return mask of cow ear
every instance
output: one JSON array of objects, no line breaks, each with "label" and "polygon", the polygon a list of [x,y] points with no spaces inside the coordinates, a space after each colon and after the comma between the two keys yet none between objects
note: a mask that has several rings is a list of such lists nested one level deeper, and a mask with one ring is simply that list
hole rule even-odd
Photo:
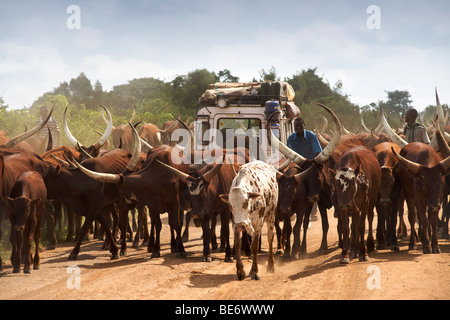
[{"label": "cow ear", "polygon": [[223,194],[219,195],[220,199],[224,202],[228,203],[229,198],[228,195],[229,194]]}]

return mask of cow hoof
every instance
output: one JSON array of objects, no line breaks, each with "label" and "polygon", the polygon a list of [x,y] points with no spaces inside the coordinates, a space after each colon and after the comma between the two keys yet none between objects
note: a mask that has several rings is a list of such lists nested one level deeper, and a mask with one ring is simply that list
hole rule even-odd
[{"label": "cow hoof", "polygon": [[23,271],[24,274],[30,274],[31,272],[29,268],[24,268]]},{"label": "cow hoof", "polygon": [[436,247],[432,248],[432,253],[436,254],[440,254],[441,252],[440,248],[439,247]]},{"label": "cow hoof", "polygon": [[76,260],[77,258],[77,254],[70,254],[68,258],[68,260],[73,261],[71,260]]},{"label": "cow hoof", "polygon": [[423,248],[423,254],[431,254],[432,250],[431,252],[431,248],[427,247],[428,248]]},{"label": "cow hoof", "polygon": [[39,270],[40,268],[40,266],[38,265],[34,265],[33,268],[33,270]]},{"label": "cow hoof", "polygon": [[251,280],[260,280],[261,278],[259,274],[257,273],[251,273]]},{"label": "cow hoof", "polygon": [[111,256],[111,260],[118,260],[119,258],[120,257],[116,254],[112,254]]},{"label": "cow hoof", "polygon": [[360,256],[359,259],[360,262],[369,261],[369,259],[368,255],[362,255],[364,256]]},{"label": "cow hoof", "polygon": [[241,281],[245,279],[245,272],[241,271],[240,273],[238,270],[237,275],[238,279]]},{"label": "cow hoof", "polygon": [[20,271],[20,267],[14,267],[13,269],[13,273],[19,273]]},{"label": "cow hoof", "polygon": [[181,252],[177,253],[177,258],[186,258],[187,257],[186,252]]},{"label": "cow hoof", "polygon": [[391,246],[390,249],[392,251],[399,252],[400,250],[398,245],[394,245],[396,246]]},{"label": "cow hoof", "polygon": [[160,252],[153,252],[151,255],[152,260],[154,258],[159,258],[161,256]]},{"label": "cow hoof", "polygon": [[120,254],[120,256],[127,256],[127,251],[121,251]]},{"label": "cow hoof", "polygon": [[234,262],[234,258],[232,257],[225,257],[224,262],[231,263],[229,262]]},{"label": "cow hoof", "polygon": [[342,257],[339,262],[342,264],[349,264],[350,262],[349,258],[347,257]]},{"label": "cow hoof", "polygon": [[207,257],[203,257],[203,262],[212,262],[212,258],[209,256]]},{"label": "cow hoof", "polygon": [[410,245],[409,248],[409,250],[417,250],[417,245]]}]

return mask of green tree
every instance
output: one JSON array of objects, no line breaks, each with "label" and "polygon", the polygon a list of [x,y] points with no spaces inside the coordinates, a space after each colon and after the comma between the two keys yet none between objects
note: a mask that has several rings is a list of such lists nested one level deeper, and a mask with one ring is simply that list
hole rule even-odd
[{"label": "green tree", "polygon": [[226,69],[219,71],[217,75],[214,73],[216,79],[215,82],[239,82],[239,77],[238,77],[231,75],[231,74],[230,70]]},{"label": "green tree", "polygon": [[90,81],[83,72],[76,78],[71,79],[69,83],[70,95],[71,96],[69,100],[71,104],[79,105],[83,104],[90,109],[94,107],[92,103],[93,93],[94,92],[93,87]]},{"label": "green tree", "polygon": [[266,71],[263,67],[259,72],[260,80],[261,81],[278,81],[281,79],[277,76],[277,72],[273,65],[269,70]]}]

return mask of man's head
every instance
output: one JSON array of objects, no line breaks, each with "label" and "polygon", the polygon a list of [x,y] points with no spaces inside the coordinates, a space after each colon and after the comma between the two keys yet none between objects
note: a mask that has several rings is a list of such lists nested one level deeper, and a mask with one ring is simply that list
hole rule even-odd
[{"label": "man's head", "polygon": [[303,136],[304,127],[305,123],[303,118],[296,118],[294,122],[294,129],[297,133],[301,133]]},{"label": "man's head", "polygon": [[418,111],[416,109],[412,108],[410,109],[408,109],[405,114],[405,122],[409,124],[414,123],[418,115]]}]

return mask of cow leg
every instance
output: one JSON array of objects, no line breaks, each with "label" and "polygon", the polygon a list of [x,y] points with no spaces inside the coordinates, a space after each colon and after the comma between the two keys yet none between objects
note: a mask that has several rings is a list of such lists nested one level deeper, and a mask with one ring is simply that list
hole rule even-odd
[{"label": "cow leg", "polygon": [[318,202],[318,206],[321,217],[322,229],[322,238],[321,245],[319,249],[319,252],[325,252],[328,250],[327,239],[327,235],[329,228],[329,223],[328,218],[326,205],[324,204],[319,200]]},{"label": "cow leg", "polygon": [[105,233],[106,239],[106,240],[110,242],[110,247],[111,259],[118,259],[118,248],[113,235],[106,219],[104,215],[100,214],[99,214],[97,218],[102,226]]},{"label": "cow leg", "polygon": [[252,256],[252,265],[250,273],[250,276],[252,280],[260,280],[260,275],[258,274],[258,270],[257,257],[259,245],[260,232],[254,231],[252,234],[251,246]]},{"label": "cow leg", "polygon": [[70,254],[68,259],[71,260],[76,260],[78,256],[80,249],[81,244],[85,236],[88,234],[90,226],[91,226],[96,215],[97,214],[93,213],[89,212],[87,216],[77,237],[77,242],[74,248]]},{"label": "cow leg", "polygon": [[47,223],[47,228],[48,244],[46,248],[48,250],[54,250],[56,247],[56,243],[55,222],[55,209],[53,205],[52,205],[50,201],[46,201],[45,210],[46,219]]},{"label": "cow leg", "polygon": [[236,273],[239,280],[243,280],[245,277],[245,273],[243,263],[241,256],[241,235],[242,229],[235,226],[234,231],[234,244],[236,256]]},{"label": "cow leg", "polygon": [[31,248],[33,240],[33,236],[36,229],[36,209],[34,206],[30,211],[30,215],[26,224],[24,232],[24,241],[22,251],[23,262],[24,264],[23,272],[29,274],[30,272],[30,267],[32,259],[31,252]]},{"label": "cow leg", "polygon": [[183,217],[183,213],[179,206],[179,201],[177,201],[169,211],[169,225],[171,226],[172,232],[175,231],[174,240],[170,242],[175,243],[173,248],[177,253],[177,257],[182,258],[186,258],[186,254],[181,236],[181,231],[183,222],[181,217]]},{"label": "cow leg", "polygon": [[217,217],[218,216],[212,215],[211,220],[211,225],[210,230],[211,234],[210,235],[211,239],[210,240],[212,250],[216,250],[218,248],[218,244],[217,240],[216,231]]},{"label": "cow leg", "polygon": [[419,236],[420,236],[423,248],[423,254],[427,254],[431,253],[431,250],[429,237],[428,230],[429,226],[429,222],[426,215],[426,206],[424,203],[417,201],[419,203],[416,203],[417,213],[420,228],[419,229]]},{"label": "cow leg", "polygon": [[208,216],[206,216],[201,219],[202,230],[203,232],[203,262],[212,262],[210,246],[211,240],[211,233],[210,220]]},{"label": "cow leg", "polygon": [[416,209],[412,201],[407,200],[408,212],[408,218],[410,225],[410,235],[409,250],[415,250],[417,249],[416,238],[417,236],[415,231],[416,213]]},{"label": "cow leg", "polygon": [[[283,241],[284,253],[283,257],[288,259],[291,255],[291,244],[290,240],[292,232],[292,228],[291,223],[290,216],[285,216],[283,223]],[[301,221],[300,223],[298,221],[299,219],[297,214],[297,219],[295,224],[294,227],[294,244],[292,248],[292,253],[293,255],[295,251],[298,254],[300,244],[299,243],[299,233],[300,227],[296,228],[299,223],[301,225]],[[296,238],[297,234],[297,230],[298,232],[298,239]]]},{"label": "cow leg", "polygon": [[268,263],[267,272],[274,272],[274,260],[273,249],[274,229],[274,217],[270,217],[267,221],[267,235],[269,247],[268,259]]},{"label": "cow leg", "polygon": [[160,235],[162,227],[161,218],[160,220],[160,215],[158,212],[154,212],[150,207],[149,209],[152,227],[149,244],[148,245],[148,252],[151,253],[151,258],[156,258],[161,256],[160,251]]},{"label": "cow leg", "polygon": [[[371,204],[367,212],[368,228],[367,245],[364,247],[367,247],[367,251],[372,253],[375,249],[375,244],[373,234],[373,230],[374,208]],[[363,219],[362,217],[362,224],[364,228],[364,232],[365,230],[365,218]],[[364,256],[367,256],[367,252],[366,255]],[[363,243],[364,245],[364,240]]]},{"label": "cow leg", "polygon": [[342,233],[342,256],[340,260],[341,265],[342,264],[347,264],[350,262],[348,248],[349,250],[349,221],[348,210],[347,208],[343,208],[339,210],[340,216],[339,220],[340,224],[340,228]]},{"label": "cow leg", "polygon": [[439,212],[439,208],[435,209],[433,208],[429,208],[428,211],[428,218],[431,229],[431,243],[432,253],[437,253],[437,254],[441,253],[438,243],[438,235],[437,237],[438,231],[438,222],[439,218],[438,216]]},{"label": "cow leg", "polygon": [[13,267],[13,273],[19,273],[20,271],[21,260],[22,256],[21,253],[23,245],[23,231],[16,231],[12,225],[11,226],[11,232],[10,239],[12,246],[11,258],[11,262]]},{"label": "cow leg", "polygon": [[230,242],[230,230],[229,226],[230,218],[230,213],[228,212],[222,212],[220,213],[221,223],[221,231],[222,235],[225,245],[225,262],[231,262],[233,261],[233,257]]},{"label": "cow leg", "polygon": [[387,212],[388,216],[387,223],[387,235],[391,250],[394,251],[399,252],[399,248],[398,243],[396,232],[397,219],[398,205],[394,200],[392,204]]},{"label": "cow leg", "polygon": [[378,220],[377,218],[376,240],[377,242],[377,250],[381,250],[385,249],[385,245],[386,239],[385,240],[386,229],[387,231],[386,225],[389,224],[388,212],[390,211],[390,207],[391,207],[390,203],[385,202],[381,203],[378,199],[376,207]]},{"label": "cow leg", "polygon": [[185,217],[185,222],[186,222],[184,231],[182,235],[182,238],[183,242],[187,242],[189,239],[189,227],[192,216],[191,212],[190,210],[186,212]]},{"label": "cow leg", "polygon": [[34,232],[35,252],[33,262],[33,270],[39,270],[40,268],[40,259],[39,248],[41,233],[41,229],[40,227],[41,225],[44,208],[41,208],[37,210],[36,215],[36,227]]},{"label": "cow leg", "polygon": [[307,206],[305,210],[305,214],[303,224],[303,237],[300,252],[302,254],[306,254],[307,252],[307,231],[309,224],[310,220],[310,216],[313,206],[313,204]]},{"label": "cow leg", "polygon": [[281,233],[282,231],[279,224],[279,219],[277,215],[275,222],[275,226],[277,241],[277,250],[276,254],[278,255],[282,255],[283,253],[282,233]]}]

